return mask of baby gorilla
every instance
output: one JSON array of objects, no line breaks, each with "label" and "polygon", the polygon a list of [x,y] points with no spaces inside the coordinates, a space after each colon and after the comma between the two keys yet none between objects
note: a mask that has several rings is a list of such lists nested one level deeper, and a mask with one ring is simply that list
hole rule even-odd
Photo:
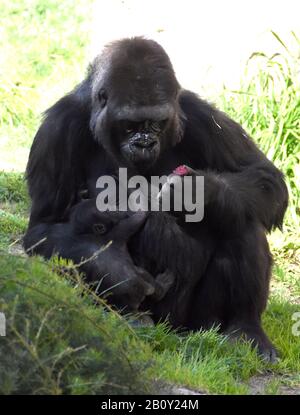
[{"label": "baby gorilla", "polygon": [[[125,308],[125,312],[132,311],[138,311],[145,298],[158,302],[164,297],[174,283],[175,279],[173,273],[166,269],[163,273],[158,274],[155,278],[142,268],[135,265],[130,255],[127,247],[127,243],[132,236],[143,226],[147,217],[147,212],[131,212],[111,211],[101,212],[97,209],[96,204],[94,199],[87,199],[82,201],[73,208],[71,214],[71,224],[76,235],[90,235],[99,244],[99,248],[104,247],[103,251],[98,255],[102,265],[100,277],[103,277],[102,283],[105,292],[108,291],[113,298],[112,303],[120,309]],[[105,264],[106,264],[110,270],[104,271]]]}]

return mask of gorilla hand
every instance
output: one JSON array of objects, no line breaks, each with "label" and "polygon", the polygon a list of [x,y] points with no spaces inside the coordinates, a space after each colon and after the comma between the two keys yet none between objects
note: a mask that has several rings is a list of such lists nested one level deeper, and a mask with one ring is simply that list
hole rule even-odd
[{"label": "gorilla hand", "polygon": [[[163,207],[163,198],[167,201],[170,200],[170,211],[178,217],[182,217],[183,214],[190,213],[196,208],[196,204],[200,207],[200,203],[205,206],[212,203],[218,191],[218,180],[216,175],[209,171],[200,170],[196,171],[188,166],[183,165],[176,168],[170,176],[169,174],[167,182],[162,187],[159,196],[160,203]],[[203,177],[203,181],[198,180]]]}]

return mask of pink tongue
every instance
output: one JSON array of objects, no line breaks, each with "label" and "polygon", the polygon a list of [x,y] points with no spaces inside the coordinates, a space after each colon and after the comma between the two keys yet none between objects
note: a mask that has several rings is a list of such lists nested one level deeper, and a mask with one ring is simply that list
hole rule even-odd
[{"label": "pink tongue", "polygon": [[184,165],[180,165],[182,166],[178,166],[173,172],[173,174],[180,175],[178,176],[183,176],[188,174],[188,170],[186,166]]}]

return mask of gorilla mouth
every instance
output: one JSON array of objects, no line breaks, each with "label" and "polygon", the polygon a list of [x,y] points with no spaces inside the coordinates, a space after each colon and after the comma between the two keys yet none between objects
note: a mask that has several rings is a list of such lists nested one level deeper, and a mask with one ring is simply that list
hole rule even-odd
[{"label": "gorilla mouth", "polygon": [[134,164],[138,164],[142,163],[151,164],[156,160],[160,152],[160,144],[159,140],[148,140],[147,142],[139,141],[128,142],[121,146],[121,150],[126,159],[127,159]]}]

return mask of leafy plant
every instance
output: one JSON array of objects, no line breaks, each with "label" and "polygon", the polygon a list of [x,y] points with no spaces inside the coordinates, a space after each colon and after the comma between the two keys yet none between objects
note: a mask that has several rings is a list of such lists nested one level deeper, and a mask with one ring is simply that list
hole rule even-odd
[{"label": "leafy plant", "polygon": [[290,197],[289,208],[285,223],[292,232],[300,228],[300,213],[299,209],[300,203],[300,78],[299,74],[300,52],[300,41],[296,34],[291,32],[297,47],[297,53],[291,51],[276,33],[272,32],[283,51],[272,56],[268,56],[261,52],[253,53],[249,59],[243,79],[239,90],[231,91],[225,88],[221,97],[221,104],[224,110],[243,125],[246,130],[255,140],[261,149],[285,175]]}]

